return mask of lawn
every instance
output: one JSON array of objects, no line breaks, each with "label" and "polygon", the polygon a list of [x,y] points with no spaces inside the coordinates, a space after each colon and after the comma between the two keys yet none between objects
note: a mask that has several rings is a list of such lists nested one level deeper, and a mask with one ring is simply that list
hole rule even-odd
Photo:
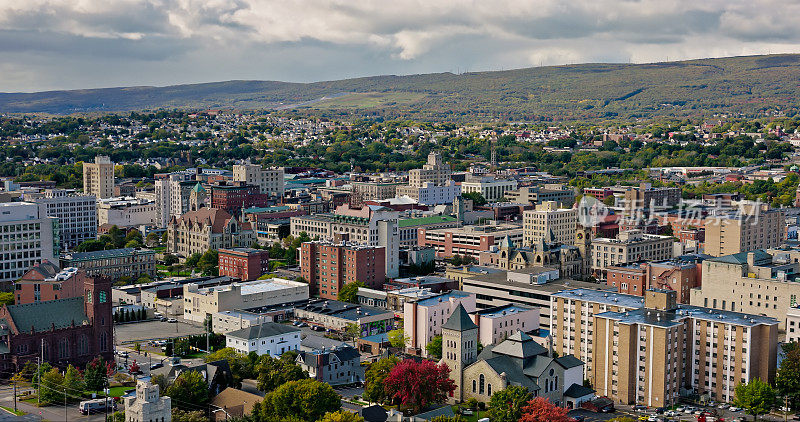
[{"label": "lawn", "polygon": [[[119,386],[115,387],[110,387],[109,397],[120,397],[125,394],[125,390],[136,388],[132,386],[127,387],[125,386]],[[91,394],[94,393],[96,394],[98,398],[103,397],[104,395],[103,391],[85,391],[84,393],[87,397],[91,397]]]},{"label": "lawn", "polygon": [[4,406],[0,406],[0,408],[1,408],[6,411],[17,416],[22,416],[26,414],[26,412],[20,411],[14,411],[14,409],[10,407]]},{"label": "lawn", "polygon": [[[486,417],[486,411],[481,411],[475,410],[472,415],[461,415],[462,422],[476,422],[480,418]],[[455,404],[452,408],[454,413],[458,415],[459,406]]]}]

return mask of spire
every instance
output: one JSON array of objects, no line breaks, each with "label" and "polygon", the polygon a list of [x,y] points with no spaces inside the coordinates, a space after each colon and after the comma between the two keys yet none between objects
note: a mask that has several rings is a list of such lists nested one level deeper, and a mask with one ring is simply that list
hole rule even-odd
[{"label": "spire", "polygon": [[513,243],[508,235],[506,235],[502,240],[500,244],[500,248],[503,249],[513,249],[514,247]]},{"label": "spire", "polygon": [[472,320],[461,303],[459,303],[457,307],[442,327],[442,329],[447,329],[461,332],[472,329],[477,329],[478,327]]}]

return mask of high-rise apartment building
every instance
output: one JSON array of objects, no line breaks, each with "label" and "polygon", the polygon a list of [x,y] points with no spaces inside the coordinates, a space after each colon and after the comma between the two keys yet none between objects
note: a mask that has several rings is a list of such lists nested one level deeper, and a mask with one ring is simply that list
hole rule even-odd
[{"label": "high-rise apartment building", "polygon": [[85,240],[95,239],[97,235],[97,199],[91,195],[78,195],[73,190],[57,189],[47,189],[43,193],[25,194],[25,200],[43,205],[47,217],[54,217],[58,219],[60,246],[65,249],[75,248]]},{"label": "high-rise apartment building", "polygon": [[27,202],[0,203],[0,285],[17,280],[30,268],[44,260],[56,263],[60,248],[59,239],[59,227],[57,218],[46,216],[45,206]]},{"label": "high-rise apartment building", "polygon": [[113,190],[114,188],[114,164],[108,156],[96,156],[93,163],[83,163],[83,188],[84,194],[93,195],[98,199],[107,198],[114,196]]},{"label": "high-rise apartment building", "polygon": [[444,162],[440,153],[433,152],[428,155],[427,162],[422,169],[414,169],[409,171],[409,185],[415,187],[422,187],[426,183],[431,183],[438,186],[445,185],[449,182],[452,172],[449,165]]},{"label": "high-rise apartment building", "polygon": [[785,216],[781,210],[771,209],[768,204],[747,203],[742,205],[738,210],[725,214],[707,217],[705,221],[705,253],[714,256],[723,256],[760,249],[779,247],[785,242],[786,234]]},{"label": "high-rise apartment building", "polygon": [[714,400],[729,402],[733,400],[736,386],[758,378],[769,383],[774,382],[777,363],[777,345],[778,321],[768,317],[677,304],[675,290],[648,290],[644,298],[644,306],[640,309],[621,311],[608,311],[594,315],[592,342],[593,354],[592,381],[598,395],[606,396],[618,403],[665,407],[678,403],[682,391],[693,390],[701,395],[708,395]]},{"label": "high-rise apartment building", "polygon": [[519,185],[515,179],[499,179],[489,176],[482,177],[478,176],[468,176],[467,180],[461,183],[461,189],[462,193],[479,193],[488,201],[497,201],[504,197],[506,191],[515,191]]},{"label": "high-rise apartment building", "polygon": [[260,193],[279,198],[283,197],[285,187],[284,176],[284,169],[280,167],[264,168],[259,165],[249,164],[233,165],[233,180],[244,182],[249,185],[255,185],[260,187]]},{"label": "high-rise apartment building", "polygon": [[358,281],[373,289],[381,289],[386,279],[385,260],[385,248],[348,243],[334,243],[326,241],[303,242],[300,252],[300,265],[302,277],[308,280],[310,288],[319,292],[320,297],[331,299],[337,299],[339,290],[346,284]]},{"label": "high-rise apartment building", "polygon": [[575,240],[576,227],[578,223],[577,216],[577,209],[571,208],[560,208],[560,203],[553,201],[548,201],[536,206],[535,210],[528,210],[523,212],[523,241],[524,245],[529,246],[543,240],[547,243],[554,242],[571,245]]}]

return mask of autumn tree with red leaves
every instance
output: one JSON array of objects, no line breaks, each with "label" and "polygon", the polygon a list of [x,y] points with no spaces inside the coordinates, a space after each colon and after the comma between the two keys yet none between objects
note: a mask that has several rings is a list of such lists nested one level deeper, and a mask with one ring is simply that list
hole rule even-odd
[{"label": "autumn tree with red leaves", "polygon": [[559,407],[555,405],[544,397],[538,397],[529,401],[526,406],[522,408],[522,416],[518,422],[574,422],[573,418],[567,416],[568,409]]},{"label": "autumn tree with red leaves", "polygon": [[449,378],[449,368],[443,363],[438,365],[431,361],[417,362],[411,359],[400,361],[391,371],[384,381],[387,397],[399,400],[402,406],[413,409],[415,414],[432,403],[444,403],[456,388],[454,381]]}]

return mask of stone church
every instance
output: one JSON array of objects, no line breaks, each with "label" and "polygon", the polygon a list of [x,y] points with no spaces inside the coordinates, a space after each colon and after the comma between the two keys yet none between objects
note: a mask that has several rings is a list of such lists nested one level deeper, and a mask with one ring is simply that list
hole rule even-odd
[{"label": "stone church", "polygon": [[478,327],[470,318],[463,306],[459,305],[442,327],[442,361],[450,368],[450,378],[454,380],[456,387],[452,398],[452,402],[461,402],[473,397],[482,402],[488,402],[493,392],[502,390],[511,385],[526,387],[535,397],[545,397],[558,406],[574,408],[594,397],[594,391],[583,386],[584,362],[573,356],[553,357],[529,335],[518,331],[499,344],[485,347],[478,354]]}]

